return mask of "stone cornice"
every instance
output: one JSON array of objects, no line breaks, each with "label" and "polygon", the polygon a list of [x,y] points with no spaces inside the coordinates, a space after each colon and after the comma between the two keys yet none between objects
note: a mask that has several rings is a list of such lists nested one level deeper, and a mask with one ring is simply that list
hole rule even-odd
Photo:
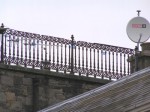
[{"label": "stone cornice", "polygon": [[66,74],[58,72],[55,72],[44,69],[42,70],[30,68],[20,67],[22,66],[10,65],[0,64],[0,69],[9,70],[18,72],[27,73],[35,75],[43,75],[47,77],[52,76],[50,77],[55,77],[68,79],[72,80],[85,81],[95,83],[105,84],[111,82],[110,80],[102,79],[94,78],[90,77],[80,76],[70,74]]}]

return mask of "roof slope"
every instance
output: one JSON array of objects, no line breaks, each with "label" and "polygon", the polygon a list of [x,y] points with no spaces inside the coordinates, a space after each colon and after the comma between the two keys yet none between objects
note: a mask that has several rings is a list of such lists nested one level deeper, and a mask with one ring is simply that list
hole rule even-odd
[{"label": "roof slope", "polygon": [[150,110],[150,67],[147,68],[140,71],[136,72],[129,76],[127,76],[117,81],[109,83],[105,85],[87,92],[72,98],[59,103],[55,105],[49,107],[38,112],[138,112]]}]

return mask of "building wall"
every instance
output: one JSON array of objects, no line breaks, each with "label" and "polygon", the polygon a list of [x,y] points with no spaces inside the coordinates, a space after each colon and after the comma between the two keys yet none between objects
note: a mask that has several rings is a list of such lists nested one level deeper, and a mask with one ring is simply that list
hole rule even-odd
[{"label": "building wall", "polygon": [[11,66],[0,64],[0,112],[33,112],[42,109],[46,107],[62,101],[90,90],[110,82],[111,81],[105,80],[97,79],[85,77],[81,76],[81,77],[73,75],[65,74],[61,73],[51,72],[47,70],[38,70],[16,66]]}]

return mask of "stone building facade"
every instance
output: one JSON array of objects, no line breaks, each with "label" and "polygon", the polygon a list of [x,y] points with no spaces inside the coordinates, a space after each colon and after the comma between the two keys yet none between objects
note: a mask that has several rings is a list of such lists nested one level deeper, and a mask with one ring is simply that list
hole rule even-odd
[{"label": "stone building facade", "polygon": [[73,75],[60,73],[52,72],[51,72],[47,70],[38,70],[16,66],[12,66],[1,64],[0,65],[0,112],[36,112],[36,111],[64,100],[80,94],[105,84],[111,81],[106,80],[103,80],[85,77],[81,77]]}]

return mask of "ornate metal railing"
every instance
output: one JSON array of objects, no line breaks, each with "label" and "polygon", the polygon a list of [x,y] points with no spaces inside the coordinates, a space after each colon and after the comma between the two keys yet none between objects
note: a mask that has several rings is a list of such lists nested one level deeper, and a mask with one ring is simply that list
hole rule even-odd
[{"label": "ornate metal railing", "polygon": [[31,67],[37,69],[41,69],[56,70],[54,71],[59,72],[70,73],[76,75],[84,75],[88,77],[102,78],[117,79],[127,75],[130,75],[130,65],[128,61],[127,60],[130,56],[134,54],[134,50],[132,49],[114,46],[96,43],[92,43],[81,41],[75,41],[73,35],[71,36],[71,40],[67,39],[50,36],[42,35],[31,33],[19,31],[11,29],[7,29],[4,35],[3,48],[3,60],[5,64],[13,64],[22,66],[27,67]]}]

